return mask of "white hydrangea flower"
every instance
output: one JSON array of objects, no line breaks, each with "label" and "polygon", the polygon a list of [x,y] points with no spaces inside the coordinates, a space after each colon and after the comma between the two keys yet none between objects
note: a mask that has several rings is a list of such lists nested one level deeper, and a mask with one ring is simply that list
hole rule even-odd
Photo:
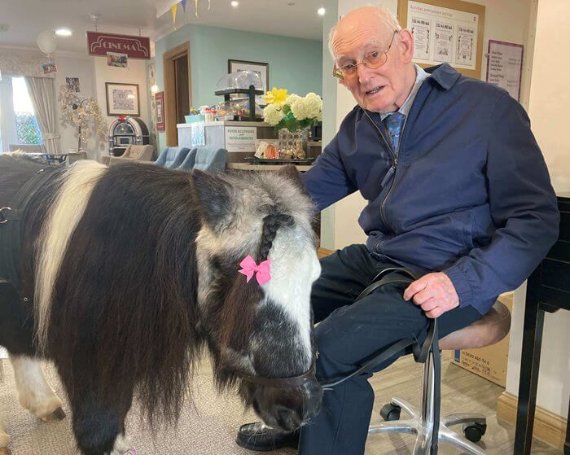
[{"label": "white hydrangea flower", "polygon": [[310,118],[318,118],[322,113],[322,101],[319,96],[311,97],[307,96],[305,99],[305,104],[307,112],[307,116]]},{"label": "white hydrangea flower", "polygon": [[263,109],[263,113],[264,121],[272,126],[276,125],[283,119],[284,115],[281,107],[275,104],[269,104]]},{"label": "white hydrangea flower", "polygon": [[307,103],[303,98],[300,98],[294,102],[291,106],[291,110],[293,114],[297,120],[303,120],[311,117],[310,114]]},{"label": "white hydrangea flower", "polygon": [[294,94],[292,94],[288,96],[285,101],[285,104],[291,106],[296,102],[302,99],[303,98],[298,95]]}]

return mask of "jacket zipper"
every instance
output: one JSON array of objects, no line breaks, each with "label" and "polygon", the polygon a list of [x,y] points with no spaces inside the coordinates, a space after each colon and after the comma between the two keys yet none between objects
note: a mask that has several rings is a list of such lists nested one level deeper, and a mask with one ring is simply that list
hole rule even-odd
[{"label": "jacket zipper", "polygon": [[[387,192],[381,204],[380,211],[380,215],[383,222],[386,225],[393,231],[395,231],[385,216],[385,208],[386,202],[392,191],[395,181],[395,174],[397,170],[398,158],[390,142],[385,136],[383,131],[379,128],[370,116],[366,110],[364,112],[370,122],[377,131],[379,135],[386,145],[392,157],[392,164],[382,180],[381,184],[383,188],[390,177],[394,176]],[[407,122],[407,116],[406,116],[400,135],[401,139],[403,137],[403,133]]]}]

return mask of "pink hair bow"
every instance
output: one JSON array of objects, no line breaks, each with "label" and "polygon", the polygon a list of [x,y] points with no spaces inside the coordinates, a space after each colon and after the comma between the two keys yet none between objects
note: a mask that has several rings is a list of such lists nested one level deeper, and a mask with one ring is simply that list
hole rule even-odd
[{"label": "pink hair bow", "polygon": [[268,282],[271,278],[270,271],[271,261],[270,259],[260,262],[260,264],[256,264],[255,260],[248,254],[240,263],[240,267],[242,267],[239,272],[247,277],[247,281],[248,283],[255,274],[258,284],[262,285]]}]

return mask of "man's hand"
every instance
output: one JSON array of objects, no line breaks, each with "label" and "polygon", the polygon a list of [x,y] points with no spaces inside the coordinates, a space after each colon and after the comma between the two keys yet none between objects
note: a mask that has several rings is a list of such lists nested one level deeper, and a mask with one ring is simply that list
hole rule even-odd
[{"label": "man's hand", "polygon": [[440,316],[444,313],[459,306],[459,298],[452,282],[446,274],[441,272],[433,272],[425,275],[419,279],[411,283],[406,289],[403,296],[406,301],[411,299],[414,303],[422,308],[428,318],[436,318]]}]

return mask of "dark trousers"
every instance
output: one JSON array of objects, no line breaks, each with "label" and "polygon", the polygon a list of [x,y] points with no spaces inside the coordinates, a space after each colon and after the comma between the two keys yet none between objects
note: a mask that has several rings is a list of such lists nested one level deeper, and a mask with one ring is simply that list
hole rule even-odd
[{"label": "dark trousers", "polygon": [[[429,322],[420,308],[411,302],[404,301],[402,297],[404,285],[389,285],[382,287],[355,303],[355,298],[367,287],[378,272],[395,264],[373,258],[364,245],[352,245],[321,260],[322,274],[313,287],[312,302],[316,326],[315,335],[319,353],[317,361],[317,378],[321,381],[338,378],[355,371],[358,366],[378,352],[403,338],[413,337],[421,341],[425,338]],[[368,380],[371,374],[362,374],[337,386],[331,391],[325,391],[321,411],[308,425],[302,427],[298,455],[363,455],[373,406],[374,394]],[[481,317],[480,313],[472,307],[455,309],[444,314],[438,320],[439,337],[442,337],[473,322]],[[406,352],[402,352],[391,361],[379,366],[375,371],[380,371]]]}]

